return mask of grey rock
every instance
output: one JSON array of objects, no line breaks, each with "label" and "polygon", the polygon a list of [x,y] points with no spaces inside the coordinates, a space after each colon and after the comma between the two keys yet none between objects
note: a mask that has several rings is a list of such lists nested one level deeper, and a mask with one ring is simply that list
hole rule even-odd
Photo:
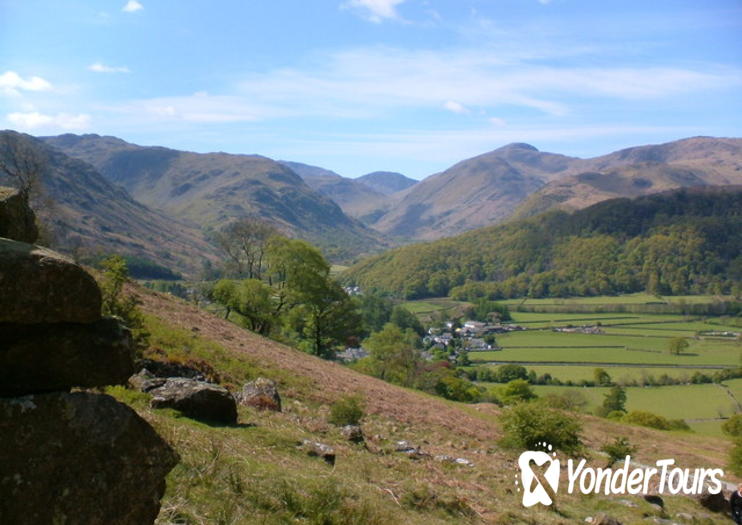
[{"label": "grey rock", "polygon": [[125,383],[134,370],[134,351],[130,332],[115,318],[107,318],[88,324],[57,323],[33,325],[6,323],[0,323],[0,395],[15,395],[63,390],[68,390],[72,387],[91,387]]},{"label": "grey rock", "polygon": [[694,499],[703,507],[713,512],[726,512],[729,508],[729,504],[723,493],[721,492],[714,494],[705,491],[701,494],[694,496]]},{"label": "grey rock", "polygon": [[300,444],[300,447],[310,456],[315,457],[319,457],[331,465],[335,465],[336,455],[334,449],[330,446],[322,443],[304,439]]},{"label": "grey rock", "polygon": [[254,407],[262,410],[281,411],[281,400],[276,383],[270,379],[260,377],[245,384],[240,392],[235,397],[240,405]]},{"label": "grey rock", "polygon": [[0,238],[0,323],[18,323],[27,324],[67,322],[72,323],[88,323],[101,319],[101,293],[93,277],[66,257],[51,250],[33,245],[2,238]]},{"label": "grey rock", "polygon": [[152,395],[151,406],[155,408],[173,408],[194,419],[221,424],[235,424],[237,420],[237,412],[235,400],[228,390],[220,386],[185,378],[168,378],[152,381],[159,381],[156,387],[146,390]]},{"label": "grey rock", "polygon": [[0,237],[2,237],[26,243],[33,243],[37,241],[39,232],[35,220],[35,215],[28,203],[28,199],[15,189],[0,187]]},{"label": "grey rock", "polygon": [[607,515],[603,513],[598,513],[593,519],[591,523],[594,525],[620,525],[622,523],[615,518]]},{"label": "grey rock", "polygon": [[33,525],[44,523],[134,525],[152,523],[158,514],[165,487],[165,475],[177,464],[178,456],[150,425],[130,408],[105,395],[77,392],[73,393],[54,393],[12,398],[0,398],[0,435],[3,439],[0,452],[0,522],[17,525]]},{"label": "grey rock", "polygon": [[364,435],[361,426],[357,425],[346,425],[341,429],[341,433],[344,438],[351,442],[360,444],[365,442]]}]

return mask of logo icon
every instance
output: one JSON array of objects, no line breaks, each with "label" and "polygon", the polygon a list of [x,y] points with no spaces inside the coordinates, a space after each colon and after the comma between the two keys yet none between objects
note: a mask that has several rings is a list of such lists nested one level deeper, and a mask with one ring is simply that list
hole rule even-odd
[{"label": "logo icon", "polygon": [[[558,490],[560,471],[560,463],[551,445],[543,442],[536,445],[543,447],[546,451],[535,450],[523,452],[519,457],[518,464],[520,471],[520,482],[523,492],[523,498],[522,503],[525,508],[530,507],[540,503],[549,507],[553,502],[553,496]],[[519,483],[516,478],[516,486]]]}]

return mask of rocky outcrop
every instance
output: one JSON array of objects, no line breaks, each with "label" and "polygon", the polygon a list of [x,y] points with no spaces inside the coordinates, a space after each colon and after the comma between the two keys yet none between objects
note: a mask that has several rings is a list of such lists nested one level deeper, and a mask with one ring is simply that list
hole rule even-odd
[{"label": "rocky outcrop", "polygon": [[0,395],[10,395],[61,390],[68,390],[72,387],[90,387],[125,383],[133,371],[133,346],[130,332],[115,319],[102,319],[93,323],[81,324],[62,323],[37,325],[19,324],[0,324]]},{"label": "rocky outcrop", "polygon": [[[101,293],[93,277],[67,258],[48,249],[0,237],[0,397],[0,421],[0,522],[19,525],[43,523],[97,523],[135,525],[152,523],[158,514],[166,476],[178,460],[177,455],[149,424],[128,407],[105,395],[81,392],[69,393],[71,387],[98,387],[125,382],[133,371],[134,359],[131,334],[117,319],[101,318]],[[10,226],[4,223],[3,232],[24,230],[14,214]]]},{"label": "rocky outcrop", "polygon": [[729,503],[722,492],[715,493],[711,493],[706,490],[702,493],[693,497],[698,504],[707,509],[713,512],[726,512],[729,508]]},{"label": "rocky outcrop", "polygon": [[12,323],[29,324],[66,322],[71,323],[90,323],[101,318],[101,293],[93,277],[66,257],[51,250],[33,245],[2,238],[0,238],[0,323]]},{"label": "rocky outcrop", "polygon": [[152,394],[151,407],[156,408],[173,408],[194,419],[221,424],[235,424],[237,420],[237,412],[235,399],[228,390],[217,385],[185,378],[151,379],[145,386],[145,390]]},{"label": "rocky outcrop", "polygon": [[269,379],[261,377],[249,382],[244,385],[242,391],[235,395],[239,404],[256,408],[263,410],[281,411],[281,400],[276,383]]},{"label": "rocky outcrop", "polygon": [[177,455],[160,437],[149,424],[128,407],[105,395],[78,392],[74,393],[54,393],[12,398],[0,398],[0,434],[4,443],[0,450],[0,521],[17,525],[47,523],[152,524],[159,511],[159,500],[165,489],[164,477],[178,461]]},{"label": "rocky outcrop", "polygon": [[27,198],[16,190],[4,187],[0,187],[0,237],[6,238],[27,243],[33,243],[37,241],[39,234],[35,219],[35,214],[28,205]]}]

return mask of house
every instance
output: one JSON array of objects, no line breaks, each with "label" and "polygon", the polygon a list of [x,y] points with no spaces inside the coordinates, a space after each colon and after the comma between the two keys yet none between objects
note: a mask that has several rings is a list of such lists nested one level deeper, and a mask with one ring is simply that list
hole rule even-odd
[{"label": "house", "polygon": [[337,358],[342,361],[346,363],[356,361],[363,358],[368,356],[370,354],[366,350],[361,347],[356,348],[352,348],[348,347],[342,352],[337,352]]}]

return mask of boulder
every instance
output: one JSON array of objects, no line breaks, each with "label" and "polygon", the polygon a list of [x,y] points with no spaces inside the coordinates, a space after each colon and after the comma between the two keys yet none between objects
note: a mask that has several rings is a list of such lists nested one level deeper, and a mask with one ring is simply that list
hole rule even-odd
[{"label": "boulder", "polygon": [[365,442],[364,435],[362,429],[360,425],[345,425],[341,430],[342,436],[350,442],[359,444]]},{"label": "boulder", "polygon": [[165,475],[177,464],[178,456],[150,425],[130,408],[105,395],[85,393],[59,393],[54,393],[12,398],[0,398],[0,433],[3,445],[0,449],[0,522],[17,525],[33,525],[41,523],[93,523],[123,525],[152,523],[158,514],[165,487]]},{"label": "boulder", "polygon": [[0,323],[20,323],[27,324],[67,322],[72,323],[88,323],[101,319],[101,293],[93,277],[76,264],[62,255],[48,249],[0,237]]},{"label": "boulder", "polygon": [[162,382],[157,386],[146,390],[152,395],[151,406],[155,408],[173,408],[194,419],[221,424],[235,424],[237,420],[237,412],[235,399],[228,390],[217,385],[185,378],[169,378],[167,379],[156,379],[151,381]]},{"label": "boulder", "polygon": [[729,504],[722,491],[714,494],[704,491],[704,492],[694,497],[698,504],[707,509],[713,512],[726,512],[729,508]]},{"label": "boulder", "polygon": [[257,408],[262,410],[281,411],[281,400],[276,383],[272,380],[260,377],[245,384],[241,392],[236,395],[237,401],[242,405]]},{"label": "boulder", "polygon": [[149,359],[141,359],[138,364],[145,369],[155,377],[163,377],[167,378],[174,377],[181,377],[203,381],[207,381],[206,377],[200,370],[182,363],[173,361],[164,361]]},{"label": "boulder", "polygon": [[593,519],[591,523],[594,525],[621,525],[621,522],[614,518],[603,513],[598,513]]},{"label": "boulder", "polygon": [[319,457],[331,465],[335,465],[336,455],[334,449],[328,445],[321,443],[305,439],[300,443],[300,447],[310,456],[315,457]]},{"label": "boulder", "polygon": [[15,395],[63,390],[68,390],[72,387],[91,387],[125,383],[134,370],[134,351],[130,332],[115,318],[107,318],[88,324],[59,323],[35,325],[0,323],[0,395]]},{"label": "boulder", "polygon": [[35,215],[28,203],[28,199],[19,192],[11,188],[0,187],[0,237],[2,237],[26,243],[34,243],[38,238],[39,233],[35,220]]}]

